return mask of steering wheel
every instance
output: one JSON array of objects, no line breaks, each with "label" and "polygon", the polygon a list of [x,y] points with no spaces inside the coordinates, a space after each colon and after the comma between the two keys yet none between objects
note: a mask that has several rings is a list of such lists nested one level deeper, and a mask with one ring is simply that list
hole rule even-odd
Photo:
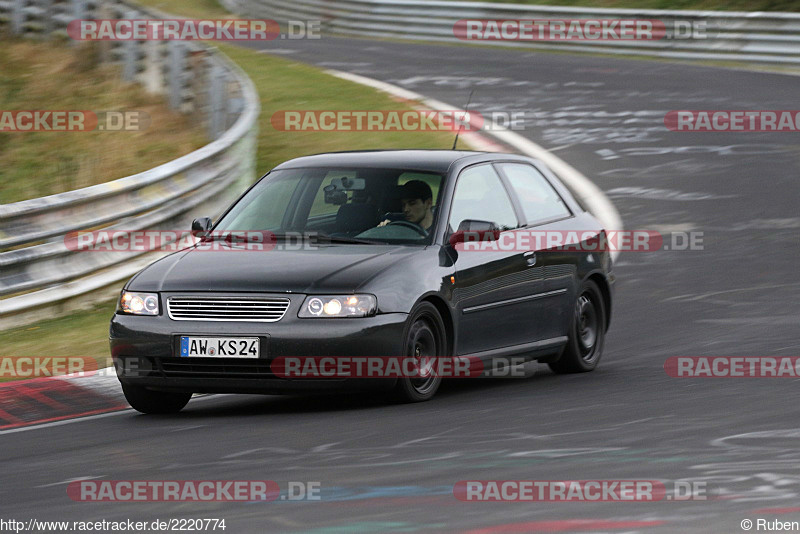
[{"label": "steering wheel", "polygon": [[424,237],[428,237],[428,232],[420,226],[415,223],[408,221],[402,220],[390,221],[387,226],[392,225],[397,225],[402,226],[413,229]]}]

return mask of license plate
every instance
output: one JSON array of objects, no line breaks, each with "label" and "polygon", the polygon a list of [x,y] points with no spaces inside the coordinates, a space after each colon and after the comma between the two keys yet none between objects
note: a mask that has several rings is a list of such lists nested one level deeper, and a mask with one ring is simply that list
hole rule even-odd
[{"label": "license plate", "polygon": [[259,338],[198,337],[181,336],[180,341],[180,357],[241,358],[259,358],[259,351],[260,349]]}]

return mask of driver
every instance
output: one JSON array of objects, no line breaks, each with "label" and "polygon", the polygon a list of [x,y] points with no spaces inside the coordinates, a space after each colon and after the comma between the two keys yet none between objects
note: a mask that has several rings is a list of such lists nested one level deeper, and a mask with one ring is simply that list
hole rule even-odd
[{"label": "driver", "polygon": [[[425,231],[429,231],[433,223],[432,198],[432,191],[429,185],[420,180],[411,180],[400,187],[400,196],[402,203],[403,214],[406,221],[416,224],[423,228]],[[379,223],[378,227],[382,227],[392,222],[389,218]]]}]

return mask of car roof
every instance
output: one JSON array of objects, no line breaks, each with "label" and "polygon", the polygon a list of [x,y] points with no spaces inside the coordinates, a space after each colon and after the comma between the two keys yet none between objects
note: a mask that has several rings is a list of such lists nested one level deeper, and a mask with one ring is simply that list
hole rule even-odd
[{"label": "car roof", "polygon": [[454,162],[468,157],[483,155],[490,156],[495,153],[458,150],[432,150],[411,149],[407,150],[384,150],[356,151],[325,153],[295,158],[277,166],[272,170],[295,168],[320,167],[368,167],[424,170],[442,173],[447,171]]}]

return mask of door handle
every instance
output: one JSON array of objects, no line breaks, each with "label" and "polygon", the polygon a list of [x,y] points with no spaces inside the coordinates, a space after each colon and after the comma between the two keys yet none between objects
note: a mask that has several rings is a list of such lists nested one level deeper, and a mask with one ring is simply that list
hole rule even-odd
[{"label": "door handle", "polygon": [[528,266],[532,266],[535,265],[537,260],[536,255],[534,251],[524,252],[523,256],[525,259]]}]

